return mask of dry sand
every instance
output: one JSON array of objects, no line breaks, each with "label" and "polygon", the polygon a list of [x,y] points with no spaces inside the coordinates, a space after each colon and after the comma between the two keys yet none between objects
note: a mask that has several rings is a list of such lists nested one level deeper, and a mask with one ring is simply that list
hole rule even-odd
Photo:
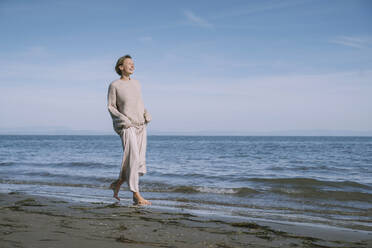
[{"label": "dry sand", "polygon": [[202,217],[180,212],[167,212],[158,210],[152,207],[139,207],[102,203],[72,203],[53,198],[26,195],[16,192],[12,192],[8,194],[0,193],[0,247],[25,247],[29,248],[76,247],[82,248],[109,247],[212,247],[220,248],[235,247],[372,247],[372,233],[334,229],[268,223],[239,222],[233,219],[225,220]]}]

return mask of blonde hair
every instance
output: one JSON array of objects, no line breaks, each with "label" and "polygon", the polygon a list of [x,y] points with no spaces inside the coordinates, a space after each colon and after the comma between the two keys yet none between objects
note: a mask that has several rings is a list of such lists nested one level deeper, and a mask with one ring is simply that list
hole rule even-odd
[{"label": "blonde hair", "polygon": [[121,76],[122,74],[122,73],[119,67],[121,65],[123,65],[125,59],[129,58],[132,59],[132,57],[131,56],[127,54],[128,55],[125,55],[123,56],[118,59],[115,67],[115,72],[116,70],[117,74]]}]

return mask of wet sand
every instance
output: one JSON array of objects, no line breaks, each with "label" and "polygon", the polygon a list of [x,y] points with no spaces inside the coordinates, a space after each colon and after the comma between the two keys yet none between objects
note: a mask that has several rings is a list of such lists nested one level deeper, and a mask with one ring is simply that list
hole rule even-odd
[{"label": "wet sand", "polygon": [[27,195],[16,192],[11,192],[7,194],[0,192],[0,247],[25,247],[29,248],[56,247],[101,247],[212,247],[220,248],[239,247],[372,247],[372,233],[288,224],[268,223],[241,222],[236,219],[219,219],[211,217],[202,217],[180,212],[171,212],[161,211],[152,207],[125,206],[116,204],[98,203],[73,203],[60,200],[61,199]]}]

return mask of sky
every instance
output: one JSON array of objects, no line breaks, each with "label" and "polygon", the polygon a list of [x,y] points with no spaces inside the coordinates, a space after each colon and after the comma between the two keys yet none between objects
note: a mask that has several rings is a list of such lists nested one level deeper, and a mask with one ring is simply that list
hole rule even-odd
[{"label": "sky", "polygon": [[114,134],[111,118],[107,109],[107,90],[110,83],[118,78],[114,68],[117,58],[129,53],[134,59],[136,70],[133,77],[139,80],[142,86],[144,104],[154,118],[148,127],[149,133],[170,132],[204,132],[219,133],[240,132],[245,133],[296,130],[344,130],[365,131],[372,130],[372,1],[315,0],[277,1],[109,1],[46,0],[22,1],[0,0],[0,132],[31,132],[35,130],[68,130],[95,131]]}]

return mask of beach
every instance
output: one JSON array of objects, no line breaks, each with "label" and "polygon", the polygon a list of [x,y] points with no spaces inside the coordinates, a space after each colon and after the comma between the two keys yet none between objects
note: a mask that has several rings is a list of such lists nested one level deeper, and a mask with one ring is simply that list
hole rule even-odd
[{"label": "beach", "polygon": [[0,193],[0,231],[1,235],[0,242],[2,248],[13,247],[117,247],[239,247],[372,247],[372,237],[371,233],[321,228],[280,224],[276,223],[244,222],[234,219],[207,218],[190,214],[185,212],[159,211],[150,206],[134,206],[130,204],[118,204],[114,202],[110,204],[97,202],[86,203],[68,202],[57,198],[23,194],[18,192]]},{"label": "beach", "polygon": [[[0,0],[2,35],[0,69],[0,248],[168,247],[236,248],[259,247],[372,248],[372,0],[311,1],[307,0],[261,1],[90,1]],[[133,201],[149,206],[136,206]]]}]

